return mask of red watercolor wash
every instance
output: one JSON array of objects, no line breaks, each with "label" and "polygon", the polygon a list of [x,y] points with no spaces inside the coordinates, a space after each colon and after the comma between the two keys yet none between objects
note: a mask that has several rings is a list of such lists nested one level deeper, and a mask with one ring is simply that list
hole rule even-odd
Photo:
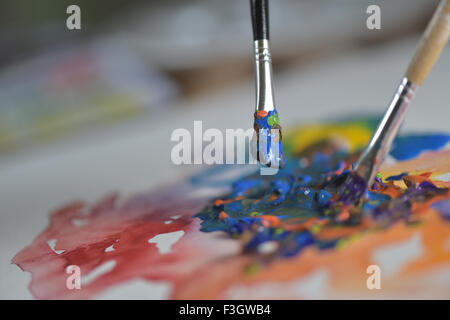
[{"label": "red watercolor wash", "polygon": [[[191,217],[206,204],[208,198],[189,198],[189,187],[181,185],[176,188],[160,192],[136,196],[122,205],[118,205],[118,195],[108,196],[90,208],[83,202],[72,203],[50,214],[50,224],[32,243],[17,254],[11,261],[16,264],[23,270],[32,273],[32,280],[29,285],[30,292],[38,299],[86,299],[91,298],[114,285],[138,278],[156,281],[161,280],[168,281],[175,288],[177,284],[189,278],[192,272],[218,255],[211,248],[199,246],[199,237],[208,237],[199,231],[199,221]],[[66,286],[67,278],[71,275],[66,273],[66,268],[70,265],[78,265],[81,270],[81,278],[106,262],[115,260],[115,265],[113,269],[90,282],[82,285],[82,290],[69,290]],[[160,253],[155,244],[147,241],[158,234],[183,230],[184,234],[172,247],[172,251],[165,254]],[[47,241],[57,239],[54,252]]]}]

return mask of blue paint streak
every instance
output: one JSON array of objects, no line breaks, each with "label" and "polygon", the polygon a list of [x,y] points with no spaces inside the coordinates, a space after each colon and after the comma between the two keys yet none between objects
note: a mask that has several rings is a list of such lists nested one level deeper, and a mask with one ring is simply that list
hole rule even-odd
[{"label": "blue paint streak", "polygon": [[394,140],[393,147],[390,153],[394,158],[401,161],[406,160],[412,159],[416,157],[423,151],[429,151],[438,150],[445,146],[450,140],[450,135],[444,134],[424,134],[420,135],[415,135],[399,136]]},{"label": "blue paint streak", "polygon": [[409,173],[405,172],[404,172],[398,175],[391,176],[385,179],[387,181],[396,181],[400,180]]}]

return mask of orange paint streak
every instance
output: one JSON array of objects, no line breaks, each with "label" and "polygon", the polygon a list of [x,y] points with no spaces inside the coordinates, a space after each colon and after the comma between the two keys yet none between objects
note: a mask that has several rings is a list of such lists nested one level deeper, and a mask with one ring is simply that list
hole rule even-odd
[{"label": "orange paint streak", "polygon": [[268,112],[267,112],[263,110],[259,111],[256,112],[256,117],[259,118],[263,118],[268,116]]},{"label": "orange paint streak", "polygon": [[276,227],[280,225],[280,220],[278,217],[270,215],[262,215],[258,217],[262,219],[262,225],[265,227]]},{"label": "orange paint streak", "polygon": [[218,199],[214,201],[214,206],[219,206],[225,204],[226,204],[243,199],[243,196],[240,196],[226,200]]}]

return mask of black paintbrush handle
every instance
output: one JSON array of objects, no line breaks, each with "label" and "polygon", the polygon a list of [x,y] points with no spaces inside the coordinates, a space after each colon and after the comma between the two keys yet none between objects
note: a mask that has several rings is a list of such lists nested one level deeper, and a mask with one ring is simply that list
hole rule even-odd
[{"label": "black paintbrush handle", "polygon": [[254,39],[255,41],[258,40],[269,39],[268,3],[268,0],[250,0],[251,13]]}]

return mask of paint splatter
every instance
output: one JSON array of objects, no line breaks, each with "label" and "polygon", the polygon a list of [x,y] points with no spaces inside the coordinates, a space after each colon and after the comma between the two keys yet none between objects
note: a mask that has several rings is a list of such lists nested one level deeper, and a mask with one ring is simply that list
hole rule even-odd
[{"label": "paint splatter", "polygon": [[[188,179],[157,192],[145,192],[126,201],[118,201],[117,195],[108,196],[93,205],[77,202],[67,205],[51,214],[49,226],[28,246],[19,252],[11,261],[31,274],[30,290],[37,299],[84,299],[105,296],[139,280],[162,287],[168,298],[180,299],[269,298],[273,299],[318,297],[325,298],[386,298],[450,298],[450,253],[448,249],[450,226],[447,220],[450,182],[437,179],[450,172],[450,150],[435,150],[422,152],[416,158],[382,167],[374,185],[367,193],[356,176],[348,180],[349,171],[359,152],[370,137],[374,121],[364,120],[314,125],[293,129],[285,136],[288,156],[284,167],[277,176],[259,176],[257,166],[222,166],[212,167]],[[382,293],[365,289],[367,266],[386,256],[394,257],[382,260],[392,272],[384,276]],[[82,290],[68,290],[66,267],[76,265],[81,268]],[[406,242],[408,253],[393,256]],[[343,181],[350,181],[350,185],[342,188]],[[263,293],[260,288],[271,288]]]},{"label": "paint splatter", "polygon": [[[185,276],[179,269],[188,269],[203,264],[212,257],[227,254],[227,250],[215,253],[210,249],[200,248],[189,243],[197,242],[196,238],[187,235],[198,229],[197,223],[193,220],[192,215],[201,208],[206,199],[201,197],[190,199],[182,196],[190,194],[189,186],[185,184],[171,189],[170,193],[164,192],[138,195],[119,206],[117,195],[108,196],[92,206],[79,202],[70,204],[52,213],[50,217],[50,225],[31,244],[16,255],[12,261],[22,269],[31,272],[32,278],[30,289],[34,296],[41,299],[58,298],[90,298],[95,296],[106,288],[137,278],[151,280],[171,279],[174,283]],[[65,271],[70,264],[81,267],[82,290],[69,290],[66,286],[66,280],[69,275]],[[70,223],[74,219],[82,219],[86,222],[82,226]],[[165,224],[170,219],[171,224]]]},{"label": "paint splatter", "polygon": [[[311,245],[323,251],[338,247],[356,235],[389,227],[401,221],[408,224],[416,223],[419,218],[414,215],[413,207],[422,204],[429,204],[443,198],[449,198],[449,188],[438,188],[426,175],[409,175],[405,173],[388,177],[383,182],[379,175],[374,186],[368,192],[365,181],[355,173],[350,171],[352,160],[357,157],[357,153],[350,153],[329,141],[322,141],[297,154],[290,154],[285,167],[275,176],[260,176],[254,174],[236,182],[231,193],[227,196],[216,200],[197,215],[202,221],[202,232],[222,231],[243,242],[243,253],[261,253],[260,248],[267,242],[276,242],[277,249],[262,255],[261,259],[274,259],[278,257],[292,257]],[[404,186],[398,186],[393,181],[402,180]]]}]

